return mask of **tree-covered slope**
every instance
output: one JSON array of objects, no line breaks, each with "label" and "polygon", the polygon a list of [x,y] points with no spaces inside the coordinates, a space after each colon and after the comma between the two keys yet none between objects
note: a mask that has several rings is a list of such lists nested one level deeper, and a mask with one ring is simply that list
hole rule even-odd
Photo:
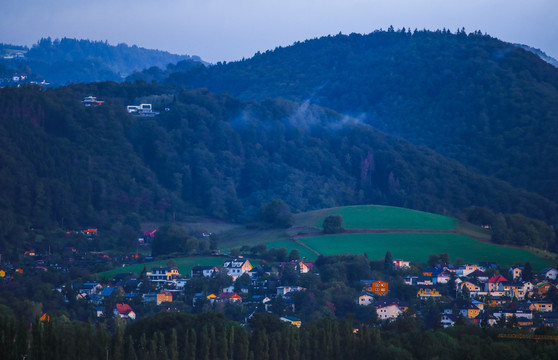
[{"label": "tree-covered slope", "polygon": [[301,101],[306,100],[359,118],[379,129],[404,138],[418,145],[425,145],[446,156],[457,160],[487,175],[503,179],[517,186],[536,192],[554,201],[558,199],[558,84],[558,70],[530,52],[480,33],[414,31],[378,31],[367,35],[356,34],[331,36],[311,40],[259,54],[250,59],[177,73],[170,76],[169,82],[227,92],[243,98],[258,99],[280,97]]},{"label": "tree-covered slope", "polygon": [[[224,219],[249,220],[254,219],[263,203],[279,198],[285,201],[293,212],[343,205],[370,203],[397,205],[439,213],[454,214],[471,205],[485,206],[499,212],[512,213],[516,212],[548,220],[557,213],[556,205],[540,196],[514,188],[508,184],[476,173],[423,147],[417,147],[408,142],[382,133],[368,125],[323,108],[279,100],[244,102],[226,95],[216,95],[205,90],[185,91],[166,86],[138,82],[131,84],[100,83],[42,90],[36,87],[8,88],[0,89],[0,206],[2,225],[0,236],[5,245],[31,228],[75,228],[81,226],[109,227],[133,213],[144,219],[170,220],[173,216],[179,220],[184,214],[205,214]],[[135,117],[126,113],[125,104],[151,102],[158,109],[169,108],[156,117]],[[82,96],[93,94],[106,102],[102,106],[85,108],[81,103]]]},{"label": "tree-covered slope", "polygon": [[50,83],[57,85],[72,83],[103,81],[119,81],[130,74],[154,67],[165,69],[169,64],[173,65],[180,62],[182,65],[178,68],[183,70],[202,63],[200,58],[196,56],[179,55],[171,54],[165,51],[153,50],[122,44],[116,46],[110,45],[106,42],[64,38],[53,40],[49,38],[43,38],[30,49],[0,44],[0,51],[6,52],[6,49],[18,49],[24,54],[24,58],[0,59],[0,65],[14,72],[28,75],[35,80],[45,80]]}]

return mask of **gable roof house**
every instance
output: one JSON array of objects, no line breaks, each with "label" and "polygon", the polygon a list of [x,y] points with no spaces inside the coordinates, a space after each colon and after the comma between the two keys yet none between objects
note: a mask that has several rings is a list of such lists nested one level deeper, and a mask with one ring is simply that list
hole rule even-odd
[{"label": "gable roof house", "polygon": [[133,311],[129,304],[116,304],[114,311],[114,314],[122,318],[128,318],[133,320],[136,318],[136,314]]},{"label": "gable roof house", "polygon": [[504,282],[508,282],[506,278],[500,275],[495,275],[490,278],[485,285],[485,291],[490,292],[504,291],[503,284]]},{"label": "gable roof house", "polygon": [[357,302],[358,305],[366,306],[372,304],[374,300],[374,298],[372,294],[368,292],[361,292],[358,297]]},{"label": "gable roof house", "polygon": [[395,302],[384,302],[376,305],[376,311],[377,315],[380,320],[391,320],[396,318],[404,312],[399,305]]},{"label": "gable roof house", "polygon": [[510,274],[513,280],[520,280],[522,276],[522,273],[524,269],[523,267],[515,266],[513,267],[511,267],[508,271]]},{"label": "gable roof house", "polygon": [[235,260],[225,262],[223,266],[229,276],[231,276],[235,281],[239,277],[243,275],[244,273],[248,273],[253,267],[248,259],[233,259]]},{"label": "gable roof house", "polygon": [[452,275],[451,272],[447,271],[448,270],[443,270],[443,271],[438,273],[438,274],[432,276],[432,282],[435,284],[445,284],[449,282],[451,278]]},{"label": "gable roof house", "polygon": [[468,289],[469,293],[477,293],[481,291],[481,287],[473,282],[469,281],[462,281],[458,286],[459,292],[462,292],[464,287]]},{"label": "gable roof house", "polygon": [[558,270],[554,268],[550,267],[544,269],[538,274],[549,280],[556,280],[558,277]]},{"label": "gable roof house", "polygon": [[517,298],[519,300],[524,300],[526,295],[526,293],[523,286],[523,283],[515,282],[502,282],[504,290],[508,295],[508,296]]}]

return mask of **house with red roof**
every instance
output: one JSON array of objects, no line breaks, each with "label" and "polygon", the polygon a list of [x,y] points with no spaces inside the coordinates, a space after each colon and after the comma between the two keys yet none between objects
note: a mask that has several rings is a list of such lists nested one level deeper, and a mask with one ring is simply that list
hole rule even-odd
[{"label": "house with red roof", "polygon": [[136,317],[136,315],[129,304],[116,304],[114,311],[115,315],[120,317],[121,318],[128,318],[134,320]]},{"label": "house with red roof", "polygon": [[504,291],[504,283],[508,281],[506,278],[501,275],[494,275],[489,279],[485,285],[485,291],[489,292]]}]

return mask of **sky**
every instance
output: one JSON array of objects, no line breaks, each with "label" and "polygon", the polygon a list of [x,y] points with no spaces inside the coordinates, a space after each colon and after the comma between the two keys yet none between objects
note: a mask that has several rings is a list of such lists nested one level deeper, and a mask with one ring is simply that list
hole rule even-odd
[{"label": "sky", "polygon": [[85,39],[108,42],[113,45],[123,43],[180,54],[197,55],[207,62],[232,61],[251,57],[257,52],[290,45],[295,42],[328,35],[357,33],[366,34],[379,29],[386,29],[391,25],[396,29],[402,28],[435,30],[445,28],[453,31],[463,28],[469,33],[478,30],[507,42],[524,44],[537,48],[558,59],[558,0],[312,0],[94,0],[90,1],[70,0],[0,0],[0,43],[31,46],[44,37]]}]

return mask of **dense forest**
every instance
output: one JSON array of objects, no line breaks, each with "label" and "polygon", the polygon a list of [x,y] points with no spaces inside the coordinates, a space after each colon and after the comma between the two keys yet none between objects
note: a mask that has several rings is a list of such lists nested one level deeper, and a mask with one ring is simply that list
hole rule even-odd
[{"label": "dense forest", "polygon": [[545,62],[533,53],[478,32],[468,34],[461,30],[455,33],[444,30],[433,32],[388,29],[364,35],[357,34],[330,36],[310,40],[258,54],[249,59],[207,67],[197,67],[185,72],[172,73],[168,82],[195,87],[206,87],[213,91],[224,91],[244,99],[284,98],[321,105],[358,118],[380,130],[402,137],[417,145],[424,145],[488,176],[495,176],[521,188],[536,192],[553,201],[558,201],[558,188],[554,180],[558,178],[558,111],[558,69]]},{"label": "dense forest", "polygon": [[[113,322],[107,327],[75,322],[52,321],[35,322],[31,328],[12,319],[0,318],[0,345],[4,360],[27,359],[38,360],[78,358],[82,359],[147,360],[212,359],[247,360],[254,359],[271,360],[372,358],[377,359],[504,359],[553,359],[558,348],[553,340],[534,341],[530,340],[516,341],[497,338],[499,334],[512,334],[518,331],[502,327],[487,330],[479,327],[458,326],[445,330],[426,330],[420,318],[408,314],[378,327],[356,326],[351,318],[340,320],[326,319],[305,324],[299,329],[285,324],[273,315],[258,312],[248,321],[249,327],[243,327],[219,314],[209,313],[194,315],[175,313],[161,313],[126,326]],[[556,335],[555,329],[541,328],[535,335],[552,337]]]},{"label": "dense forest", "polygon": [[[114,46],[110,45],[106,42],[64,38],[60,39],[43,38],[36,44],[29,49],[10,45],[0,44],[0,54],[8,50],[20,50],[25,53],[23,58],[8,59],[0,59],[0,74],[10,75],[14,73],[24,74],[35,80],[45,80],[54,85],[60,85],[72,83],[103,81],[122,81],[124,77],[146,69],[153,70],[169,66],[175,71],[184,70],[203,63],[198,56],[176,55],[162,51],[152,50],[121,44]],[[181,64],[176,68],[177,63]]]},{"label": "dense forest", "polygon": [[[257,217],[262,204],[280,198],[295,212],[344,205],[373,203],[407,207],[444,214],[456,214],[472,206],[486,207],[497,213],[519,213],[553,223],[558,212],[556,204],[539,195],[518,189],[502,181],[482,175],[428,149],[385,134],[360,121],[317,106],[283,100],[242,101],[225,94],[217,95],[206,90],[184,90],[161,84],[140,82],[120,84],[106,82],[45,90],[32,86],[0,89],[0,138],[0,176],[2,223],[0,231],[0,248],[10,248],[36,242],[36,238],[26,236],[29,229],[73,229],[92,226],[108,230],[132,216],[137,219],[161,221],[179,219],[188,214],[201,214],[232,221],[247,222]],[[157,117],[137,117],[126,113],[126,104],[150,103],[163,112]],[[101,107],[84,107],[80,100],[90,93],[105,101]]]}]

